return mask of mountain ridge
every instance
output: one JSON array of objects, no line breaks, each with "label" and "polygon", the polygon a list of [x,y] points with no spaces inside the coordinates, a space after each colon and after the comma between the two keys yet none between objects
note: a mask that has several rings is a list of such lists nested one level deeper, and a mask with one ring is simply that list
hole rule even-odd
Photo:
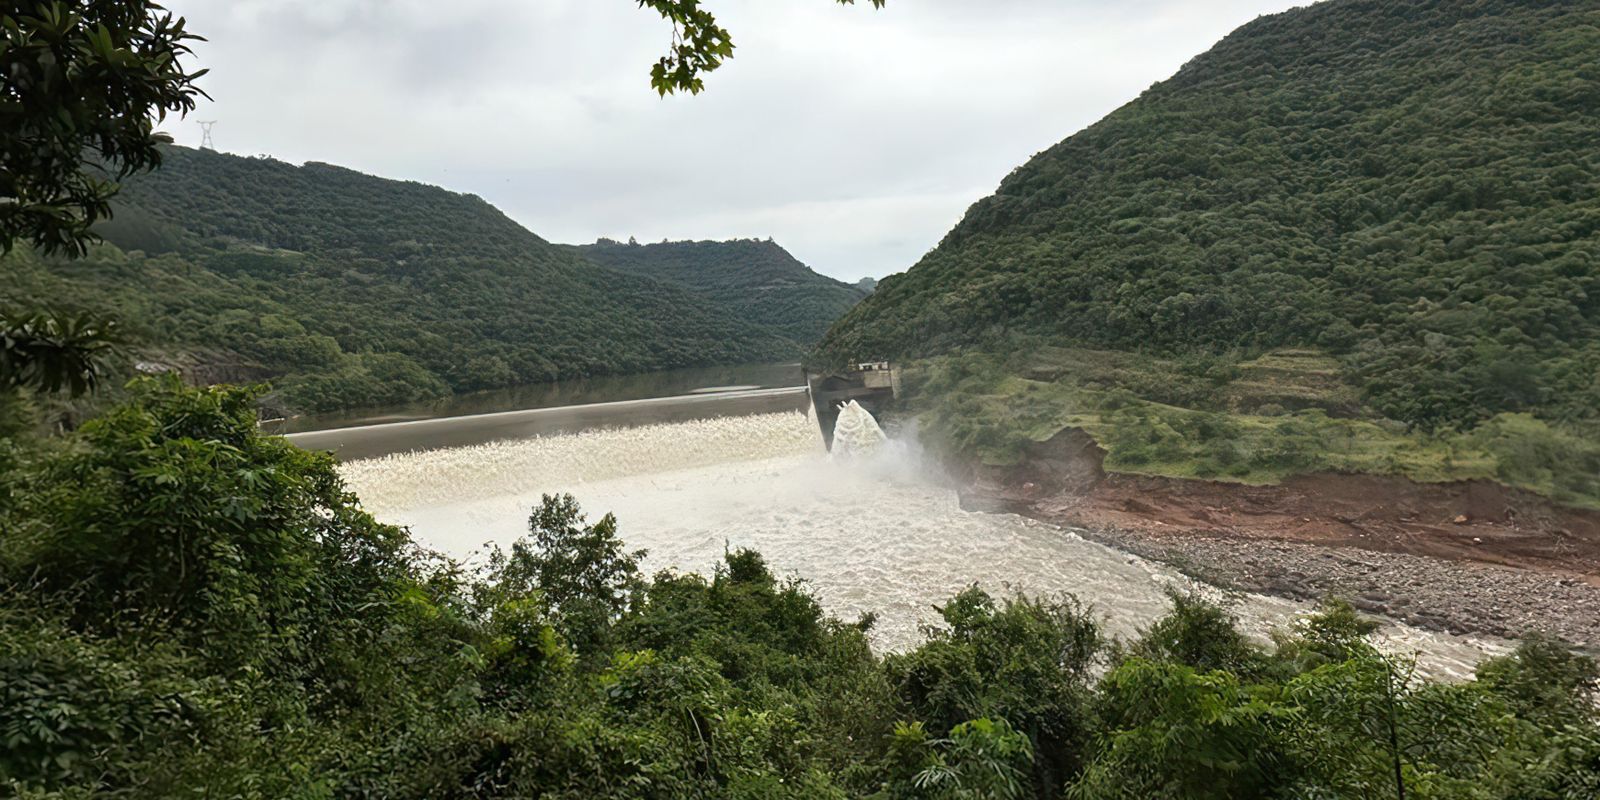
[{"label": "mountain ridge", "polygon": [[592,244],[573,246],[582,256],[603,266],[677,284],[707,295],[731,309],[744,321],[772,328],[807,346],[819,340],[828,327],[866,294],[858,288],[815,272],[771,239],[691,240],[642,244],[601,239]]},{"label": "mountain ridge", "polygon": [[672,283],[599,267],[525,229],[483,199],[412,181],[396,181],[314,161],[298,167],[286,162],[170,147],[162,169],[128,179],[116,202],[117,215],[99,230],[109,243],[79,264],[17,254],[8,260],[16,278],[5,299],[75,298],[82,306],[123,318],[135,336],[152,347],[226,348],[274,376],[287,406],[305,411],[405,402],[461,391],[680,367],[782,360],[797,357],[800,345],[770,330],[744,322],[713,300]]}]

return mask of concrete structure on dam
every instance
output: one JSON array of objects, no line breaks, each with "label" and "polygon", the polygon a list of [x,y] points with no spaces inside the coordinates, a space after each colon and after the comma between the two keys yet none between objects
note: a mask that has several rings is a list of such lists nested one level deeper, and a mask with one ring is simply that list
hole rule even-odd
[{"label": "concrete structure on dam", "polygon": [[834,428],[842,406],[852,400],[877,417],[884,408],[900,392],[900,374],[898,368],[888,362],[862,362],[839,372],[808,374],[807,380],[810,397],[818,424],[827,447],[832,450]]}]

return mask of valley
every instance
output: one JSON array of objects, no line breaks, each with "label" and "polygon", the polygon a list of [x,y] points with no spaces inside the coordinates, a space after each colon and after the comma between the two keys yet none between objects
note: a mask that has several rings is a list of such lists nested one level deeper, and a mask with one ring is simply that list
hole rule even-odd
[{"label": "valley", "polygon": [[[97,230],[106,239],[83,260],[61,260],[19,249],[1,261],[10,278],[0,300],[12,304],[71,302],[72,308],[122,319],[142,363],[184,371],[199,383],[215,376],[272,383],[274,392],[263,401],[270,417],[435,402],[459,394],[679,369],[796,359],[860,293],[811,271],[769,242],[761,253],[778,260],[785,278],[769,290],[735,289],[790,311],[787,319],[745,310],[724,291],[588,261],[575,249],[547,243],[480,199],[413,182],[388,180],[321,163],[302,164],[168,147],[161,170],[130,180],[118,196],[116,215]],[[711,243],[679,263],[728,270],[719,253],[746,245]]]},{"label": "valley", "polygon": [[695,0],[418,4],[26,0],[0,13],[0,797],[368,800],[1590,800],[1600,796],[1600,78],[1600,6],[1582,0],[1249,0],[982,4],[885,0],[707,4]]}]

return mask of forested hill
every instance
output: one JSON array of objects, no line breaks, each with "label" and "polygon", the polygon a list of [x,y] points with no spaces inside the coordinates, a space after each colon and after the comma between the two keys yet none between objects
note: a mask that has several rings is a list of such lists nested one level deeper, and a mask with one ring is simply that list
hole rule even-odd
[{"label": "forested hill", "polygon": [[1309,346],[1336,354],[1369,403],[1388,416],[1425,426],[1465,424],[1501,411],[1533,410],[1557,419],[1594,418],[1600,407],[1600,3],[1509,0],[1331,0],[1250,23],[1106,119],[1039,154],[1006,178],[993,196],[978,201],[938,247],[906,273],[885,280],[827,336],[821,359],[896,357],[947,352],[1020,330],[1072,346],[1181,352]]},{"label": "forested hill", "polygon": [[748,324],[711,299],[667,282],[594,266],[529,232],[479,198],[416,183],[383,179],[324,164],[292,165],[275,160],[169,147],[162,169],[128,180],[116,204],[116,218],[100,230],[110,244],[80,263],[47,262],[22,252],[8,258],[7,272],[16,279],[0,291],[0,300],[33,299],[77,304],[122,318],[141,350],[174,351],[178,360],[236,360],[240,370],[274,378],[289,406],[309,410],[406,401],[457,391],[602,374],[797,357],[800,346],[768,329]]},{"label": "forested hill", "polygon": [[299,166],[269,158],[248,158],[202,150],[167,147],[161,169],[127,180],[117,198],[115,218],[98,232],[123,248],[157,252],[176,249],[186,242],[217,246],[243,245],[350,258],[372,258],[400,265],[417,258],[528,258],[537,269],[561,262],[553,248],[480,198],[416,182],[390,180],[315,161]]},{"label": "forested hill", "polygon": [[576,249],[589,260],[608,267],[672,282],[706,294],[732,310],[739,318],[754,324],[771,326],[785,336],[808,345],[817,342],[826,330],[867,293],[856,287],[816,273],[772,240],[684,241],[640,245],[604,239]]}]

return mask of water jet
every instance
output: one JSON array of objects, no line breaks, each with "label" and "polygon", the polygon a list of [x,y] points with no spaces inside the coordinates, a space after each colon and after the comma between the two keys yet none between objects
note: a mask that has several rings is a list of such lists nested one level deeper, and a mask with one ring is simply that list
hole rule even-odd
[{"label": "water jet", "polygon": [[857,363],[841,371],[825,373],[807,373],[807,383],[815,417],[827,448],[832,451],[834,447],[835,430],[843,408],[852,403],[872,417],[877,417],[900,392],[900,374],[898,368],[888,361]]}]

